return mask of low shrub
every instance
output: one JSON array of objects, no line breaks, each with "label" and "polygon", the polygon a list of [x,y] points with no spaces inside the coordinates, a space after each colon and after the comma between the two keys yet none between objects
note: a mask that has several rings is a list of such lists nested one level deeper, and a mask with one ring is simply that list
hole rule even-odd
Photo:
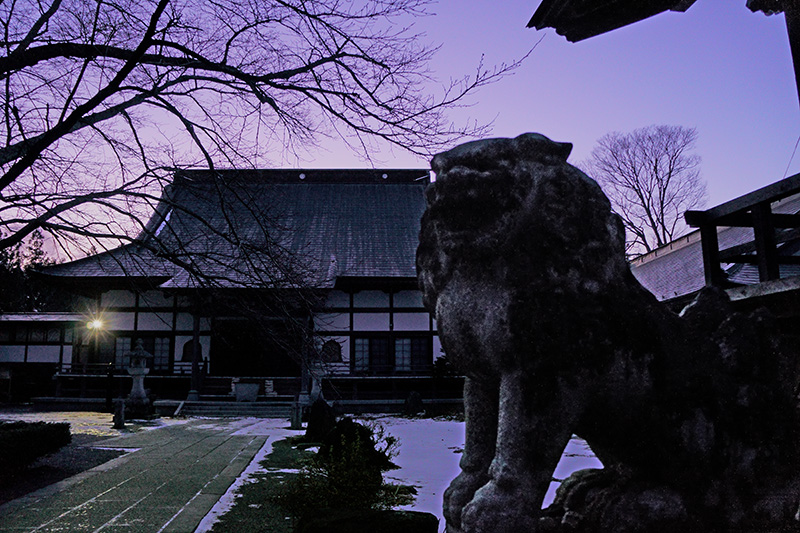
[{"label": "low shrub", "polygon": [[22,422],[0,422],[0,470],[20,470],[41,457],[55,452],[71,442],[70,426],[68,423]]},{"label": "low shrub", "polygon": [[368,427],[345,418],[327,435],[319,452],[301,468],[298,475],[286,484],[285,489],[273,500],[296,519],[327,509],[365,510],[370,509],[390,509],[396,506],[411,503],[415,492],[413,488],[390,484],[383,481],[382,471],[395,468],[390,459],[396,455],[397,440],[385,433],[382,427]]}]

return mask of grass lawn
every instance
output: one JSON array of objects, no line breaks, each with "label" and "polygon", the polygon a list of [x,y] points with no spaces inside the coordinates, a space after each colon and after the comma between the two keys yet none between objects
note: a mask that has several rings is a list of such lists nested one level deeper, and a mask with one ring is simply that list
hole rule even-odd
[{"label": "grass lawn", "polygon": [[[260,462],[261,470],[251,475],[248,481],[239,487],[231,509],[212,526],[211,533],[269,532],[274,533],[292,533],[296,521],[290,512],[275,503],[275,497],[287,489],[287,483],[292,483],[300,475],[298,471],[303,466],[309,467],[309,461],[317,452],[307,450],[309,444],[297,446],[298,437],[291,437],[274,443],[270,454]],[[326,501],[332,505],[331,509],[342,510],[342,506],[349,507],[349,502],[355,497],[359,502],[370,501],[373,497],[377,498],[376,504],[382,508],[391,508],[412,503],[417,490],[410,486],[393,483],[384,483],[383,490],[376,495],[370,492],[369,485],[359,485],[365,481],[362,473],[366,464],[359,461],[347,463],[352,470],[342,470],[344,464],[335,460],[323,469],[332,468],[327,475],[335,475],[339,483],[355,483],[345,496],[335,490],[331,493],[328,483],[319,484],[319,477],[310,478],[307,469],[303,486],[293,486],[293,491],[301,490],[302,498],[295,500],[292,492],[284,493],[284,501],[288,498],[293,511],[302,513],[313,510],[314,505]],[[314,476],[320,475],[320,470],[314,467]],[[341,457],[350,457],[346,451]]]},{"label": "grass lawn", "polygon": [[254,474],[251,481],[241,486],[232,509],[220,517],[220,521],[213,525],[212,533],[245,533],[256,532],[291,533],[293,529],[293,522],[286,512],[272,503],[272,498],[280,491],[283,483],[297,475],[289,471],[299,469],[302,458],[308,457],[311,453],[293,447],[289,438],[275,443],[272,452],[260,463],[266,471]]}]

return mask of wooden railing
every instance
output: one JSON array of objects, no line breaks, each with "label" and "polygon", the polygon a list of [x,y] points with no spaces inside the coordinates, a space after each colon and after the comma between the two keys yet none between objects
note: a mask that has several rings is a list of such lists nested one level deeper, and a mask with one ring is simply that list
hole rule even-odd
[{"label": "wooden railing", "polygon": [[[788,241],[800,238],[800,215],[793,213],[773,213],[773,203],[793,195],[800,193],[800,174],[797,174],[705,211],[686,211],[685,220],[689,226],[699,228],[701,235],[704,270],[706,286],[724,286],[726,279],[720,265],[724,263],[742,263],[757,264],[760,282],[780,279],[780,264],[800,264],[800,257],[789,255],[778,255],[778,245]],[[717,231],[719,227],[738,227],[753,228],[754,241],[746,242],[720,251]]]}]

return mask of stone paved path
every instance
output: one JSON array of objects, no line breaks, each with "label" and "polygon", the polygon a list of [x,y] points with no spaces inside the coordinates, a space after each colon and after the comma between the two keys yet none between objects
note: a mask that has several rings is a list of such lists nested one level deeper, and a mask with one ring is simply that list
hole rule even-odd
[{"label": "stone paved path", "polygon": [[[181,424],[169,425],[148,431],[125,435],[92,443],[96,447],[122,448],[134,451],[77,476],[0,506],[0,532],[40,532],[117,531],[150,533],[165,532],[193,532],[202,519],[265,444],[270,433],[264,422],[256,419],[193,419]],[[273,421],[272,428],[285,422]]]}]

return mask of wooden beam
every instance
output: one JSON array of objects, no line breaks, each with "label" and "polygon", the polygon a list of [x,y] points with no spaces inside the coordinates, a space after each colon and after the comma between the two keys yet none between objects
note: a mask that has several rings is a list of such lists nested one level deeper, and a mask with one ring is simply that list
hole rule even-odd
[{"label": "wooden beam", "polygon": [[685,216],[688,225],[695,227],[704,222],[715,222],[720,219],[736,213],[749,210],[754,205],[766,202],[774,202],[800,192],[800,173],[799,173],[722,204],[705,211],[686,211]]},{"label": "wooden beam", "polygon": [[691,227],[700,227],[705,224],[708,218],[706,212],[704,211],[689,210],[684,213],[684,219],[687,225]]},{"label": "wooden beam", "polygon": [[[720,260],[722,263],[733,262],[739,262],[732,259],[735,257],[744,254],[749,254],[756,251],[756,246],[754,241],[750,241],[745,243],[720,250]],[[775,238],[776,244],[781,244],[795,239],[800,238],[800,229],[794,229],[792,230],[777,232]]]},{"label": "wooden beam", "polygon": [[[715,221],[716,226],[733,227],[754,227],[753,216],[752,212],[739,212],[722,217]],[[800,228],[800,215],[794,214],[771,213],[772,224],[774,228]]]},{"label": "wooden beam", "polygon": [[[733,255],[723,258],[722,261],[725,262],[747,264],[758,264],[758,257],[755,255]],[[800,256],[777,256],[777,263],[780,265],[800,265]]]}]

